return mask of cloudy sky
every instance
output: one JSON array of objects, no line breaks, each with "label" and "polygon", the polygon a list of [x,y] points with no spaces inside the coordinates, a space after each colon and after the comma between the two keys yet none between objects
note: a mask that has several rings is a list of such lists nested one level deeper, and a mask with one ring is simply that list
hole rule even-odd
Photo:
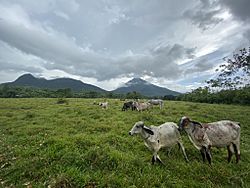
[{"label": "cloudy sky", "polygon": [[216,76],[215,70],[218,65],[223,62],[222,58],[231,55],[234,51],[243,47],[248,47],[250,43],[250,0],[244,0],[125,0],[44,0],[40,1],[30,0],[0,0],[0,83],[14,80],[19,76],[25,73],[31,73],[35,76],[49,79],[61,77],[69,77],[81,80],[87,83],[91,83],[108,90],[114,89],[134,77],[140,77],[154,84],[178,91],[184,92],[203,85],[204,81]]}]

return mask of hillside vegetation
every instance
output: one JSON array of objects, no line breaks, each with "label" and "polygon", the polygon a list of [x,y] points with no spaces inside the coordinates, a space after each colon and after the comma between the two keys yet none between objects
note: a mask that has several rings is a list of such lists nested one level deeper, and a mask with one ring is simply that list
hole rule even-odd
[{"label": "hillside vegetation", "polygon": [[[111,106],[106,110],[101,109],[98,105],[94,105],[94,99],[66,99],[58,104],[58,99],[42,99],[32,98],[28,99],[0,99],[0,187],[104,187],[205,187],[250,187],[250,129],[249,125],[250,119],[250,106],[223,105],[182,102],[166,101],[162,111],[157,107],[141,113],[132,111],[121,111],[123,101],[107,99]],[[158,125],[167,121],[177,122],[184,115],[201,122],[207,122],[228,119],[241,122],[241,160],[239,164],[235,164],[235,156],[232,163],[228,164],[226,159],[227,155],[226,149],[212,149],[212,166],[203,163],[199,151],[195,149],[188,139],[186,134],[182,134],[186,151],[190,161],[186,163],[178,146],[173,147],[169,154],[167,150],[162,150],[159,154],[165,165],[151,165],[151,154],[138,136],[129,136],[128,132],[136,122],[142,120],[147,125]],[[97,103],[103,99],[95,99]]]}]

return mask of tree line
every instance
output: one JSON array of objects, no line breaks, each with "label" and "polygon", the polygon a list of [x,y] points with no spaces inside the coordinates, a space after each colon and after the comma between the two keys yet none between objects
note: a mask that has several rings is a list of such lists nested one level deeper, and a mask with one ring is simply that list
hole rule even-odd
[{"label": "tree line", "polygon": [[201,87],[198,88],[189,93],[183,94],[177,97],[176,100],[177,100],[196,102],[206,103],[231,104],[250,105],[250,86],[245,87],[237,89],[223,90],[222,90],[215,92],[211,91],[210,88],[206,87],[203,88]]},{"label": "tree line", "polygon": [[6,84],[5,84],[0,87],[0,98],[110,98],[129,99],[133,99],[148,98],[148,97],[143,95],[138,92],[135,91],[126,93],[127,94],[119,94],[111,92],[106,92],[86,91],[82,91],[76,92],[72,90],[69,88],[53,90],[51,89],[45,89],[29,87],[14,86],[10,86]]}]

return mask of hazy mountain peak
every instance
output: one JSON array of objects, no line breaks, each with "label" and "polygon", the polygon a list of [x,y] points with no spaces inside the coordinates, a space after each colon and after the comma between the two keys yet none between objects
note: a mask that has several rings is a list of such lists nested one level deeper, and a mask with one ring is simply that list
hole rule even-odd
[{"label": "hazy mountain peak", "polygon": [[132,85],[145,84],[150,84],[148,82],[140,78],[134,78],[132,79],[125,84],[125,85],[129,86]]},{"label": "hazy mountain peak", "polygon": [[24,74],[17,78],[17,80],[20,79],[18,80],[23,79],[36,79],[32,74],[28,73],[26,74]]},{"label": "hazy mountain peak", "polygon": [[116,93],[126,94],[126,93],[135,91],[141,93],[142,95],[149,96],[159,96],[172,95],[176,96],[176,95],[180,94],[180,93],[170,90],[166,88],[160,87],[150,83],[140,78],[134,78],[125,83],[124,86],[118,88],[112,91]]}]

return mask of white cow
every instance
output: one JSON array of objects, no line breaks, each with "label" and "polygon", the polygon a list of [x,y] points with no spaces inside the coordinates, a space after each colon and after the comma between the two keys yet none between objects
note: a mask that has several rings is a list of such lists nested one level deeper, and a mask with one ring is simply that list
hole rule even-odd
[{"label": "white cow", "polygon": [[142,138],[143,139],[145,144],[148,148],[150,150],[153,152],[152,163],[153,164],[157,161],[162,162],[160,158],[157,153],[163,147],[170,147],[176,144],[178,144],[181,148],[185,158],[187,162],[188,161],[183,144],[181,138],[179,130],[178,132],[178,127],[175,123],[171,122],[167,122],[159,126],[152,126],[148,127],[144,125],[143,121],[138,121],[140,122],[135,123],[132,129],[129,131],[129,135],[139,134]]},{"label": "white cow", "polygon": [[152,99],[147,102],[153,105],[159,105],[160,109],[162,109],[164,102],[163,104],[163,100],[159,99]]},{"label": "white cow", "polygon": [[100,102],[99,105],[100,106],[104,109],[107,109],[108,107],[108,102]]}]

